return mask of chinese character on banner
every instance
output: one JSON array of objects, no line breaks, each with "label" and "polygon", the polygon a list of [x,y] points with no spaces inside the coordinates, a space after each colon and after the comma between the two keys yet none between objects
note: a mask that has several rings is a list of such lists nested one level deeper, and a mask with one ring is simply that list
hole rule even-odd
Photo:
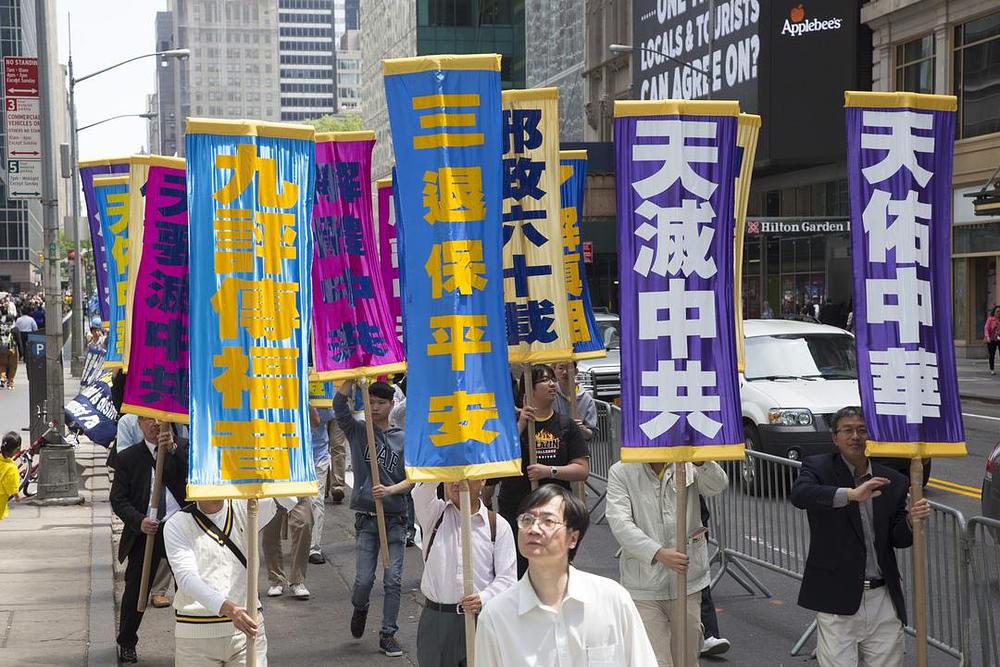
[{"label": "chinese character on banner", "polygon": [[105,366],[109,368],[122,368],[125,364],[124,358],[128,292],[129,228],[129,176],[125,174],[97,176],[93,178],[95,197],[102,231],[107,269],[106,275],[109,299],[109,309],[107,351]]},{"label": "chinese character on banner", "polygon": [[371,158],[375,140],[373,131],[318,134],[316,143],[317,185],[313,215],[313,231],[317,240],[313,262],[313,321],[315,377],[320,380],[333,381],[364,375],[371,376],[401,372],[405,367],[402,345],[395,333],[395,323],[390,310],[390,298],[379,267],[376,241],[374,237],[371,186]]},{"label": "chinese character on banner", "polygon": [[133,242],[144,247],[134,254],[138,259],[133,297],[129,372],[126,376],[123,412],[149,416],[172,422],[188,423],[188,361],[190,345],[189,316],[189,282],[187,198],[184,159],[157,157],[148,157],[144,204],[144,222]]},{"label": "chinese character on banner", "polygon": [[[400,288],[408,373],[415,380],[408,382],[405,463],[411,481],[440,481],[520,475],[521,450],[514,421],[507,353],[504,302],[503,226],[504,222],[503,191],[512,186],[534,194],[550,186],[539,167],[524,163],[523,181],[505,183],[500,172],[503,139],[498,55],[482,56],[437,56],[383,61],[385,86],[396,162],[392,183],[379,188],[382,268]],[[540,331],[549,331],[551,309],[537,309]],[[535,239],[559,252],[557,217],[552,218],[556,237]],[[563,277],[550,261],[544,269],[554,281]],[[363,345],[361,334],[356,330],[341,335]],[[529,267],[525,258],[523,278],[530,281]],[[536,230],[547,235],[551,231],[540,222]],[[557,147],[558,131],[554,129],[551,141]],[[389,342],[383,329],[378,344]]]},{"label": "chinese character on banner", "polygon": [[509,357],[512,362],[544,363],[572,358],[573,350],[563,250],[563,211],[560,187],[562,183],[558,144],[558,90],[554,88],[527,89],[503,92],[503,228],[504,287]]},{"label": "chinese character on banner", "polygon": [[[172,310],[186,297],[189,314],[188,334],[178,339],[191,350],[189,375],[191,414],[191,441],[188,499],[315,495],[315,472],[309,439],[309,333],[312,310],[312,216],[316,182],[314,130],[306,126],[189,119],[186,140],[186,179],[189,228],[187,297],[171,263],[179,261],[176,227],[147,228],[147,238],[160,259],[157,272],[151,273],[145,303],[154,312]],[[147,392],[167,392],[181,380],[179,373],[153,368]],[[150,328],[147,346],[156,351],[173,344],[174,331],[155,325]],[[164,216],[175,208],[166,192],[160,200]]]},{"label": "chinese character on banner", "polygon": [[908,458],[966,455],[959,399],[951,321],[951,235],[952,167],[956,97],[948,96],[847,91],[846,98],[853,271],[855,288],[854,304],[859,390],[869,436],[869,455]]},{"label": "chinese character on banner", "polygon": [[616,174],[619,239],[623,440],[621,454],[622,461],[694,461],[742,458],[744,446],[738,387],[733,298],[733,244],[736,134],[738,107],[736,102],[650,102],[616,102],[615,111]]},{"label": "chinese character on banner", "polygon": [[403,335],[400,268],[398,227],[393,194],[394,190],[392,178],[376,181],[377,191],[379,261],[379,270],[388,301],[390,314],[394,322],[396,338],[402,343]]},{"label": "chinese character on banner", "polygon": [[110,296],[108,289],[107,264],[104,239],[94,181],[95,176],[110,174],[127,174],[129,169],[129,158],[115,158],[117,159],[80,162],[78,170],[86,208],[92,248],[94,255],[94,268],[99,314],[102,321],[108,323],[110,319]]}]

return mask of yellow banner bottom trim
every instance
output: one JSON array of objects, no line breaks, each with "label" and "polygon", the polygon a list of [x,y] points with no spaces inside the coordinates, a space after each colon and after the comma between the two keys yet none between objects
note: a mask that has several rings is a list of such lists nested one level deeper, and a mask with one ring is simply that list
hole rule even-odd
[{"label": "yellow banner bottom trim", "polygon": [[187,501],[206,500],[245,499],[255,499],[293,496],[298,497],[318,495],[318,487],[315,481],[307,482],[260,482],[241,484],[226,483],[216,484],[188,484],[186,488]]},{"label": "yellow banner bottom trim", "polygon": [[576,361],[600,358],[607,358],[607,350],[602,348],[601,350],[598,350],[586,352],[573,353],[572,359]]},{"label": "yellow banner bottom trim", "polygon": [[322,399],[309,399],[309,405],[313,407],[320,408],[331,408],[333,404],[333,400],[324,398]]},{"label": "yellow banner bottom trim", "polygon": [[338,381],[350,379],[355,379],[363,377],[376,377],[382,375],[388,375],[405,372],[406,368],[406,362],[398,362],[400,363],[388,364],[372,367],[362,367],[333,371],[326,371],[311,373],[309,378],[315,378],[315,381]]},{"label": "yellow banner bottom trim", "polygon": [[191,419],[187,413],[182,414],[141,406],[123,403],[120,412],[133,414],[152,418],[167,422],[189,424]]},{"label": "yellow banner bottom trim", "polygon": [[745,455],[745,444],[741,442],[737,444],[731,444],[696,446],[646,447],[630,447],[622,446],[620,450],[620,457],[622,462],[633,463],[659,463],[696,462],[730,460],[742,460]]},{"label": "yellow banner bottom trim", "polygon": [[531,351],[519,351],[513,348],[508,348],[508,357],[510,363],[535,364],[547,364],[572,359],[574,354],[571,347],[564,349],[541,350]]},{"label": "yellow banner bottom trim", "polygon": [[878,456],[894,458],[932,458],[936,457],[945,458],[967,456],[966,442],[936,442],[932,443],[918,442],[885,442],[867,441],[867,456]]},{"label": "yellow banner bottom trim", "polygon": [[508,461],[452,466],[430,467],[405,467],[407,478],[410,482],[456,482],[465,479],[481,479],[499,477],[517,476],[521,475],[521,460],[519,458]]}]

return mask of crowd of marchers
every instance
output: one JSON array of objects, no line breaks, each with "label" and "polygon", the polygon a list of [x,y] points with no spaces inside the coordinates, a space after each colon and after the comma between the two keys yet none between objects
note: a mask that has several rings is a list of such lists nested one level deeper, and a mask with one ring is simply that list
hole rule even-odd
[{"label": "crowd of marchers", "polygon": [[[619,582],[597,576],[572,566],[588,529],[589,513],[572,487],[589,475],[589,444],[597,429],[597,410],[589,392],[574,393],[572,363],[532,366],[530,386],[514,381],[522,456],[521,476],[467,481],[471,496],[472,595],[464,587],[459,483],[411,485],[404,471],[406,380],[372,383],[369,389],[379,484],[372,484],[366,431],[354,382],[340,385],[330,408],[309,408],[319,496],[260,501],[259,520],[267,582],[260,587],[270,598],[286,594],[305,600],[308,564],[323,563],[322,536],[326,504],[347,502],[354,513],[356,574],[352,592],[349,633],[363,639],[370,615],[369,598],[380,568],[384,592],[378,630],[378,650],[390,657],[414,650],[420,666],[455,667],[466,664],[465,615],[476,616],[475,661],[478,666],[673,665],[683,643],[682,666],[697,665],[700,655],[724,653],[731,647],[721,636],[710,593],[706,498],[721,493],[730,483],[725,471],[717,462],[685,463],[688,536],[683,550],[676,542],[676,464],[618,462],[611,466],[607,486],[607,520],[618,545]],[[109,460],[114,472],[110,503],[124,524],[117,557],[127,563],[117,638],[119,662],[136,662],[142,613],[137,611],[146,539],[154,540],[149,604],[174,607],[176,665],[244,665],[249,641],[255,644],[258,665],[267,665],[266,614],[259,600],[246,600],[247,556],[247,504],[240,500],[185,502],[188,444],[185,427],[124,414]],[[860,408],[846,406],[831,419],[835,452],[806,459],[792,487],[791,502],[807,512],[812,541],[797,603],[817,615],[817,658],[821,666],[902,665],[905,607],[895,549],[911,546],[913,522],[931,514],[926,500],[909,504],[907,478],[866,458],[867,429]],[[404,648],[397,639],[403,561],[410,556],[422,560],[422,606],[415,647]],[[147,516],[158,447],[167,448],[157,517]],[[382,564],[376,501],[382,502],[388,545],[388,566]],[[682,642],[674,632],[678,595],[686,597],[686,635]],[[528,464],[528,431],[535,433],[536,463]],[[287,524],[291,562],[283,562],[282,533]],[[677,591],[677,573],[686,573],[686,591]],[[410,550],[419,525],[421,549]],[[344,470],[354,471],[350,486]]]}]

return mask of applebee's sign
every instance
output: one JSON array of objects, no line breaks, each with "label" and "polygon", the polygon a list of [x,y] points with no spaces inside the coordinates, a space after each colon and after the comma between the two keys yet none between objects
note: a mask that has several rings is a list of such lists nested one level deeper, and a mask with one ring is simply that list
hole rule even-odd
[{"label": "applebee's sign", "polygon": [[814,18],[806,18],[806,12],[803,3],[791,9],[789,13],[789,18],[785,19],[781,32],[782,35],[797,37],[810,33],[825,31],[838,30],[842,27],[843,19],[839,18],[818,19]]}]

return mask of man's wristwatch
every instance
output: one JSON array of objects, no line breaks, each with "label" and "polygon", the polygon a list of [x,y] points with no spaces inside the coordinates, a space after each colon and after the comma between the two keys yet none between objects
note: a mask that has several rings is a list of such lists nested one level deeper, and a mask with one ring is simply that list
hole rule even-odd
[{"label": "man's wristwatch", "polygon": [[556,477],[557,479],[557,468],[553,466],[552,468],[551,466],[551,478],[555,479]]}]

